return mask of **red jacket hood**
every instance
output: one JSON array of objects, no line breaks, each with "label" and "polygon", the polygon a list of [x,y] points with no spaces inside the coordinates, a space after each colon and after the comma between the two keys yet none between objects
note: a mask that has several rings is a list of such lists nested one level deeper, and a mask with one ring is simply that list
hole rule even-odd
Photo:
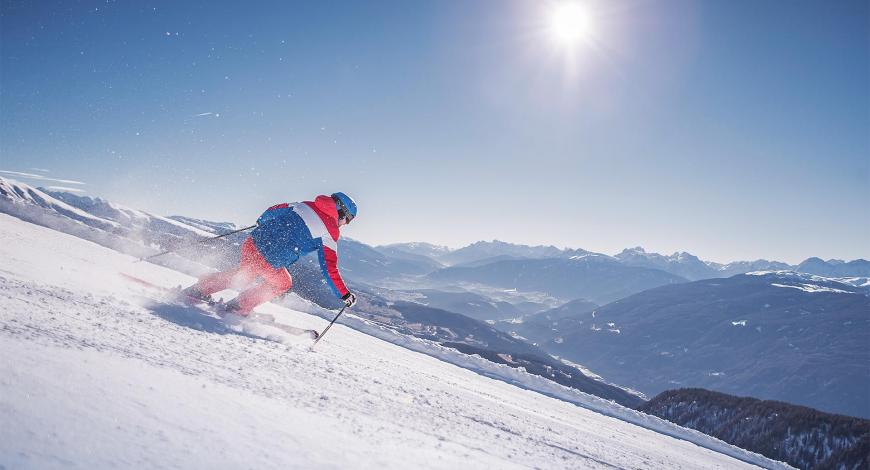
[{"label": "red jacket hood", "polygon": [[330,196],[324,195],[320,195],[315,198],[315,200],[308,203],[318,214],[323,221],[332,238],[337,241],[340,234],[338,223],[338,214],[335,202]]}]

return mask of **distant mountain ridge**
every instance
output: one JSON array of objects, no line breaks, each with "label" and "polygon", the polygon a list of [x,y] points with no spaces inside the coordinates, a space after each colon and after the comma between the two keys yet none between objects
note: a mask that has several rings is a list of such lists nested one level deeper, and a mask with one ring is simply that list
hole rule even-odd
[{"label": "distant mountain ridge", "polygon": [[739,274],[744,274],[749,272],[766,271],[795,270],[795,267],[778,261],[771,261],[764,259],[752,261],[738,261],[725,264],[721,264],[712,262],[706,262],[719,271],[720,275],[714,277],[730,277]]},{"label": "distant mountain ridge", "polygon": [[669,256],[665,256],[657,253],[648,253],[641,246],[625,250],[614,257],[626,264],[636,266],[660,269],[670,273],[679,275],[693,281],[697,280],[721,277],[730,277],[736,274],[742,274],[746,272],[764,270],[778,270],[791,269],[789,265],[780,262],[764,260],[748,261],[741,261],[725,264],[703,261],[687,252],[677,252]]},{"label": "distant mountain ridge", "polygon": [[840,260],[832,260],[824,261],[816,257],[805,260],[795,268],[796,271],[828,277],[850,277],[854,276],[861,277],[870,277],[870,261],[859,259],[847,262]]},{"label": "distant mountain ridge", "polygon": [[437,260],[441,256],[449,253],[452,251],[449,247],[445,246],[436,245],[424,242],[409,242],[407,243],[399,243],[377,246],[376,249],[383,251],[389,251],[410,254],[418,256],[423,256]]},{"label": "distant mountain ridge", "polygon": [[676,252],[670,255],[648,252],[641,247],[627,248],[612,257],[582,249],[560,248],[553,246],[531,246],[494,240],[490,241],[479,241],[458,249],[418,242],[379,246],[375,248],[393,254],[399,252],[424,256],[450,267],[475,267],[506,260],[559,258],[568,259],[588,255],[595,255],[611,258],[625,265],[661,270],[687,279],[691,281],[714,278],[723,278],[754,271],[769,270],[791,270],[832,277],[862,276],[870,278],[870,261],[859,259],[847,262],[840,260],[824,261],[818,258],[810,258],[797,265],[763,259],[731,262],[725,264],[703,260],[687,252]]},{"label": "distant mountain ridge", "polygon": [[634,247],[636,248],[626,249],[614,257],[625,265],[659,269],[670,273],[679,275],[689,280],[696,280],[705,278],[714,277],[718,274],[716,269],[705,263],[693,255],[685,252],[679,252],[669,256],[664,256],[657,253],[648,253],[641,247]]},{"label": "distant mountain ridge", "polygon": [[550,258],[567,258],[591,253],[582,249],[560,249],[554,246],[535,246],[521,245],[494,240],[490,242],[480,241],[442,255],[439,258],[448,265],[454,265],[475,262],[495,257],[506,256],[514,258],[529,258],[533,259]]},{"label": "distant mountain ridge", "polygon": [[340,263],[342,272],[347,274],[349,278],[356,277],[361,281],[374,284],[387,278],[400,278],[404,276],[423,275],[439,268],[441,265],[431,259],[420,257],[391,256],[366,244],[348,237],[340,237],[339,244]]},{"label": "distant mountain ridge", "polygon": [[622,264],[612,258],[601,255],[588,254],[566,259],[556,258],[505,260],[479,266],[466,267],[462,266],[449,267],[429,274],[428,278],[436,282],[477,282],[510,289],[544,292],[561,298],[572,299],[583,298],[599,304],[604,304],[641,291],[663,285],[686,282],[687,279],[656,269],[628,266]]}]

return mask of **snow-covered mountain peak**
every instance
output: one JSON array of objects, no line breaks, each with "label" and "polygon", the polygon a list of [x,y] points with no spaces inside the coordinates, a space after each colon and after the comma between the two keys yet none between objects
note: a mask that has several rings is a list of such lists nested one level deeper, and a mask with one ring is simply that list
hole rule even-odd
[{"label": "snow-covered mountain peak", "polygon": [[614,256],[619,259],[631,257],[648,257],[649,255],[644,248],[640,246],[636,246],[636,247],[624,249],[619,253]]},{"label": "snow-covered mountain peak", "polygon": [[171,218],[161,216],[115,203],[99,197],[90,197],[62,191],[45,191],[53,197],[90,214],[115,222],[125,227],[136,229],[151,227],[159,224],[166,232],[178,235],[194,235],[202,237],[210,237],[214,235],[214,231],[192,226]]},{"label": "snow-covered mountain peak", "polygon": [[664,261],[677,263],[701,261],[698,258],[690,253],[683,251],[677,251],[672,254],[667,256],[654,252],[648,252],[641,246],[631,248],[627,248],[615,256],[616,259],[625,260],[639,260]]},{"label": "snow-covered mountain peak", "polygon": [[0,203],[4,203],[0,208],[0,212],[15,213],[30,212],[34,206],[48,210],[73,220],[102,230],[111,231],[116,230],[122,226],[118,222],[101,218],[57,198],[51,193],[17,181],[0,177]]},{"label": "snow-covered mountain peak", "polygon": [[376,249],[385,250],[389,252],[400,252],[418,256],[424,256],[436,260],[440,259],[441,257],[449,254],[454,250],[449,247],[441,245],[437,245],[425,242],[404,242],[378,246]]},{"label": "snow-covered mountain peak", "polygon": [[33,202],[36,200],[34,196],[45,195],[39,191],[38,194],[34,194],[35,188],[23,183],[0,176],[0,196],[10,200],[17,200]]},{"label": "snow-covered mountain peak", "polygon": [[682,263],[687,262],[700,262],[699,258],[685,251],[676,252],[669,256],[668,258],[673,261]]}]

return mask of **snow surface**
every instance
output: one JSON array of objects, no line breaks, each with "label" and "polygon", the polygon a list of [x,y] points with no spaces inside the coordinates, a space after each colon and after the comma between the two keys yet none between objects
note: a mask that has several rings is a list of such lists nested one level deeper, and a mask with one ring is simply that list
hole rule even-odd
[{"label": "snow surface", "polygon": [[[250,321],[228,323],[201,314],[199,310],[161,301],[154,294],[119,277],[120,270],[166,286],[191,283],[192,277],[147,263],[132,263],[134,258],[77,238],[0,214],[0,423],[0,468],[615,468],[744,468],[747,461],[771,468],[788,467],[697,433],[555,384],[549,394],[571,396],[577,405],[526,389],[538,377],[515,370],[515,380],[521,387],[487,377],[483,359],[466,355],[468,369],[425,355],[337,324],[312,352],[308,340]],[[321,318],[269,304],[260,310],[297,327],[322,329],[325,323]]]},{"label": "snow surface", "polygon": [[826,277],[800,272],[785,270],[779,270],[777,271],[756,271],[744,273],[749,276],[766,276],[779,279],[790,282],[800,283],[800,285],[771,284],[777,287],[796,288],[808,292],[830,292],[851,294],[853,292],[821,286],[812,283],[840,283],[846,286],[863,288],[870,287],[870,278],[864,277]]},{"label": "snow surface", "polygon": [[792,285],[788,285],[776,283],[771,283],[771,286],[785,288],[790,288],[799,290],[810,293],[830,293],[853,294],[853,293],[848,291],[827,287],[811,284]]}]

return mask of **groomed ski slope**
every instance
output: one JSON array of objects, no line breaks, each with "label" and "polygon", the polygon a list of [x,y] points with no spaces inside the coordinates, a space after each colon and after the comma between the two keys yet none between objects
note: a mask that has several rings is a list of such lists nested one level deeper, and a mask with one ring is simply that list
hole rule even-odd
[{"label": "groomed ski slope", "polygon": [[[199,314],[196,309],[151,301],[147,291],[120,278],[121,271],[167,286],[193,282],[187,275],[146,263],[132,263],[133,258],[83,240],[0,213],[0,468],[397,468],[573,468],[673,469],[748,468],[752,466],[723,454],[476,373],[336,324],[314,352],[308,351],[309,340],[250,322],[229,325]],[[293,326],[322,329],[326,322],[320,318],[268,304],[262,310]],[[770,468],[789,467],[731,447],[731,453]],[[695,440],[713,448],[724,446],[720,441],[695,435]]]}]

